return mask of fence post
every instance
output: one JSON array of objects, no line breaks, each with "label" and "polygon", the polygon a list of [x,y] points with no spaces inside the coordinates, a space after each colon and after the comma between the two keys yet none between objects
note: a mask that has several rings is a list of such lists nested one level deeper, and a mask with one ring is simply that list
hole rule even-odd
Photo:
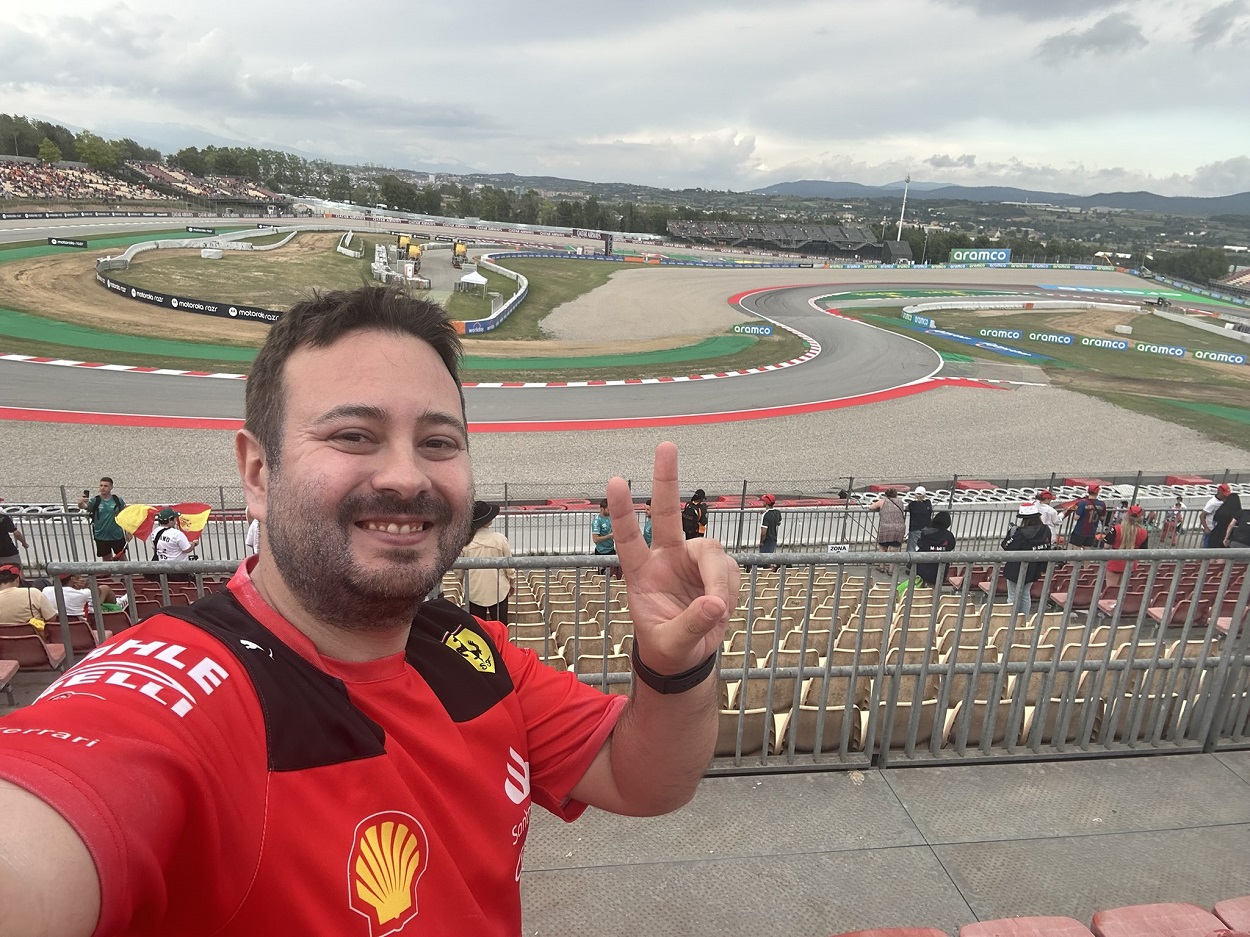
[{"label": "fence post", "polygon": [[508,484],[505,480],[503,487],[504,536],[509,537],[509,518],[508,514],[509,500],[509,493]]},{"label": "fence post", "polygon": [[742,537],[745,518],[745,502],[747,491],[747,480],[743,479],[739,510],[737,531],[735,540],[736,548],[742,549]]},{"label": "fence post", "polygon": [[[69,544],[71,557],[74,562],[79,561],[76,538],[76,531],[69,515],[69,505],[67,491],[64,485],[60,485],[60,491],[63,510],[64,531],[66,540]],[[45,567],[50,558],[46,556],[44,560]]]},{"label": "fence post", "polygon": [[219,502],[221,506],[223,512],[225,512],[227,508],[226,502],[224,494],[224,486],[219,486]]},{"label": "fence post", "polygon": [[1048,488],[1053,493],[1055,489],[1056,485],[1056,475],[1053,471],[1050,476],[1050,480]]},{"label": "fence post", "polygon": [[1138,470],[1134,484],[1134,488],[1130,504],[1137,504],[1138,495],[1143,475],[1142,471]]},{"label": "fence post", "polygon": [[[850,506],[849,505],[850,498],[843,499],[842,512],[838,542],[841,543],[848,543],[846,532]],[[848,484],[846,489],[848,496],[853,492],[854,486],[854,480],[853,476],[848,476]]]},{"label": "fence post", "polygon": [[957,486],[959,477],[956,473],[952,479],[950,489],[948,493],[948,509],[953,508],[953,496]]}]

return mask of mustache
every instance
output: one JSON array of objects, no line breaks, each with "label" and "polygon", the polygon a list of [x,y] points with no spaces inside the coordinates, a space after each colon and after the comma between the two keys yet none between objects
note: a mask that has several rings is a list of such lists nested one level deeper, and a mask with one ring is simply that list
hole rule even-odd
[{"label": "mustache", "polygon": [[448,523],[454,518],[454,511],[446,500],[429,493],[423,493],[414,498],[407,499],[381,494],[371,496],[355,495],[345,498],[339,505],[337,513],[339,523],[345,526],[365,516],[380,515],[411,515],[424,517],[435,523]]}]

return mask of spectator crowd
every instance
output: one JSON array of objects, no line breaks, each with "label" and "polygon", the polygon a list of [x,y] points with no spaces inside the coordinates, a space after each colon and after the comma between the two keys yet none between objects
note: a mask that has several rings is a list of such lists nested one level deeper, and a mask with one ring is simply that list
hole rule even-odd
[{"label": "spectator crowd", "polygon": [[56,199],[106,201],[129,200],[164,200],[168,197],[145,185],[135,185],[91,169],[7,160],[0,160],[0,196],[10,199]]}]

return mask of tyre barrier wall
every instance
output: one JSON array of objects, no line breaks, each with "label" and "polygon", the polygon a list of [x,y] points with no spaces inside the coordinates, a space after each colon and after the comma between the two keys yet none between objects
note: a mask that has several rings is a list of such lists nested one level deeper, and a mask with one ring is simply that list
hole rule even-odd
[{"label": "tyre barrier wall", "polygon": [[80,212],[0,212],[0,220],[33,220],[87,218],[101,217],[106,218],[152,218],[175,217],[202,217],[199,213],[186,212],[120,211],[82,211]]}]

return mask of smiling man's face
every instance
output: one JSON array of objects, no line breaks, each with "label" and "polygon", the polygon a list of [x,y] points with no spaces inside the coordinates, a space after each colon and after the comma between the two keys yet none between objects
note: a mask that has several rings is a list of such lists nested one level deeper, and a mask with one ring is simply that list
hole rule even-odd
[{"label": "smiling man's face", "polygon": [[325,348],[302,347],[290,356],[284,370],[285,407],[279,468],[269,468],[263,520],[270,557],[292,592],[317,616],[348,628],[365,628],[377,612],[400,614],[423,599],[450,567],[469,538],[473,499],[472,473],[459,389],[433,347],[411,336],[371,330],[349,333]]}]

